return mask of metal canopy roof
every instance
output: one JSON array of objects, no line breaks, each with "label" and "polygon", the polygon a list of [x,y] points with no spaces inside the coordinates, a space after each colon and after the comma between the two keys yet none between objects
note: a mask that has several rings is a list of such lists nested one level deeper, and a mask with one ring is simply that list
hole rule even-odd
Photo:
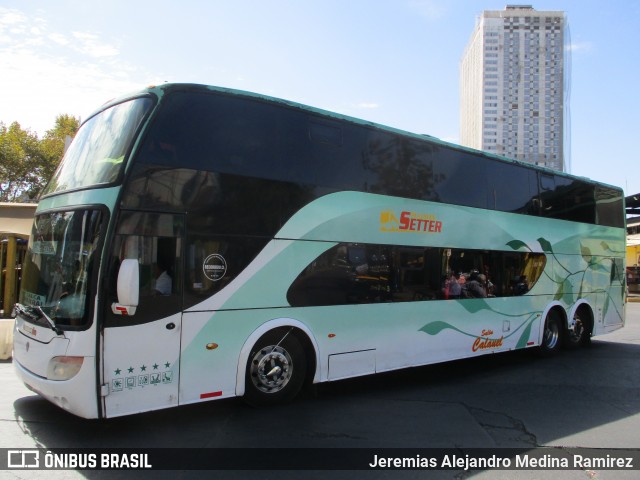
[{"label": "metal canopy roof", "polygon": [[30,235],[35,211],[38,204],[20,203],[10,203],[0,202],[0,239],[10,236],[17,236],[22,238],[26,238]]},{"label": "metal canopy roof", "polygon": [[633,195],[631,195],[625,198],[626,208],[626,215],[640,215],[640,193]]}]

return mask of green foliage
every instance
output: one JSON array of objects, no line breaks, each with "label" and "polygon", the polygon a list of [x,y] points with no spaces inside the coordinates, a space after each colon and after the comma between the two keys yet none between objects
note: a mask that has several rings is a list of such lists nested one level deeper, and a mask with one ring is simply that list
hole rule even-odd
[{"label": "green foliage", "polygon": [[42,139],[28,129],[23,129],[17,121],[8,126],[0,122],[0,202],[28,202],[35,201],[57,167],[63,155],[66,138],[75,136],[80,124],[79,119],[69,115],[59,115],[56,119],[54,127],[46,132]]},{"label": "green foliage", "polygon": [[419,331],[422,331],[428,334],[433,336],[438,334],[442,331],[447,329],[451,329],[470,336],[472,336],[463,331],[446,322],[440,321],[434,321],[422,327]]},{"label": "green foliage", "polygon": [[506,244],[514,250],[524,249],[525,250],[531,251],[527,244],[520,240],[515,239],[511,241]]},{"label": "green foliage", "polygon": [[550,242],[544,238],[540,237],[542,238],[537,239],[542,249],[545,253],[549,253],[553,254],[553,250],[552,246]]}]

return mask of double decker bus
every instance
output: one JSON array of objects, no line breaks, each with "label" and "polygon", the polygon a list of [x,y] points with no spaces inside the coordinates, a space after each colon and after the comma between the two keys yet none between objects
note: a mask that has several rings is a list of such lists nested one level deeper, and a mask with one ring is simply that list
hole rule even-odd
[{"label": "double decker bus", "polygon": [[255,404],[269,404],[292,399],[305,383],[317,383],[517,349],[533,348],[550,355],[562,346],[576,347],[624,325],[625,220],[622,190],[610,186],[314,108],[246,92],[197,85],[165,84],[110,102],[84,122],[40,200],[25,261],[14,335],[14,362],[17,373],[28,387],[69,412],[85,418],[106,418],[236,396]]}]

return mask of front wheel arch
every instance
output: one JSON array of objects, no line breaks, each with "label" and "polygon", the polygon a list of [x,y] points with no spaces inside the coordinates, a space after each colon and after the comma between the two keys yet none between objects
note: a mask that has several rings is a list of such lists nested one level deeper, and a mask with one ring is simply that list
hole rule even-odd
[{"label": "front wheel arch", "polygon": [[321,372],[320,368],[321,364],[319,354],[320,349],[317,340],[308,327],[303,323],[293,318],[281,317],[269,321],[262,324],[251,333],[245,340],[238,357],[236,373],[236,385],[235,394],[238,398],[244,396],[246,383],[246,368],[251,350],[260,338],[269,332],[276,330],[288,330],[292,328],[298,339],[302,344],[307,357],[307,373],[306,378],[309,383],[317,383],[321,381]]},{"label": "front wheel arch", "polygon": [[247,360],[244,378],[244,401],[252,406],[270,405],[289,402],[298,394],[306,382],[311,382],[315,368],[315,357],[312,344],[303,332],[293,327],[284,327],[267,332],[258,339],[252,347]]},{"label": "front wheel arch", "polygon": [[285,403],[291,400],[298,394],[304,383],[308,373],[307,358],[304,345],[296,333],[294,328],[281,328],[268,332],[258,339],[252,347],[248,357],[245,372],[245,383],[244,400],[251,405],[269,405],[279,403]]}]

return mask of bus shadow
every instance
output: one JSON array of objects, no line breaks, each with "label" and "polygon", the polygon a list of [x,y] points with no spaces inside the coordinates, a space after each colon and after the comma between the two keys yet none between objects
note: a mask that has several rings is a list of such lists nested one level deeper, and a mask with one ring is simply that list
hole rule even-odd
[{"label": "bus shadow", "polygon": [[[545,445],[637,414],[640,410],[638,387],[640,346],[595,340],[589,348],[561,352],[552,358],[537,358],[527,350],[414,368],[314,386],[290,404],[261,408],[248,407],[240,399],[222,400],[106,420],[86,420],[73,416],[37,396],[22,397],[14,402],[15,417],[23,432],[44,448],[84,447],[95,448],[124,447],[264,447],[266,437],[270,447],[453,447],[484,447],[489,438],[495,447],[532,447]],[[466,440],[453,434],[439,440],[431,435],[435,431],[448,429],[447,424],[454,431],[471,427],[484,431],[488,438],[468,436]]]}]

